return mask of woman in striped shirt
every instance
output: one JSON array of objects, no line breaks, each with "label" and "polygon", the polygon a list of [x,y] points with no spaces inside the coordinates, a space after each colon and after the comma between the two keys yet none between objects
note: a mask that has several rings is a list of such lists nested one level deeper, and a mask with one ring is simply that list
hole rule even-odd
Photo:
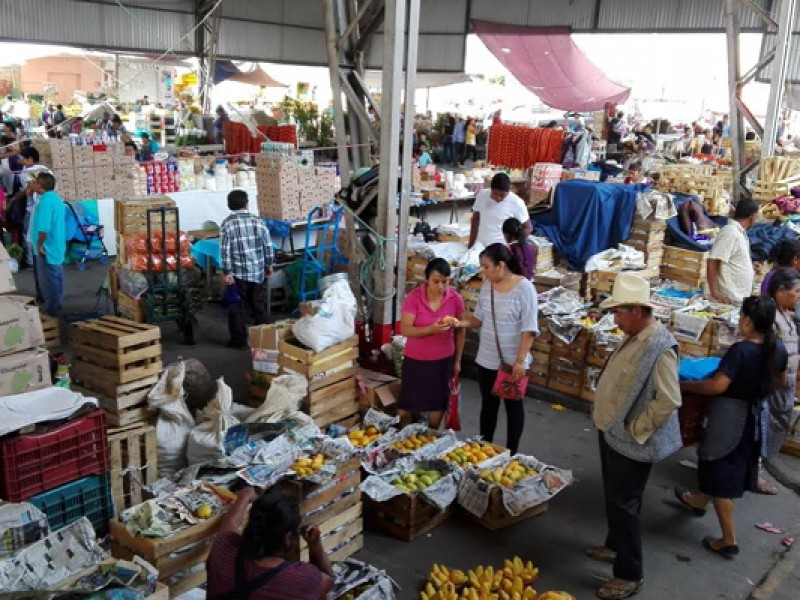
[{"label": "woman in striped shirt", "polygon": [[[537,295],[533,284],[522,275],[522,270],[516,258],[505,244],[496,243],[487,247],[480,256],[484,282],[475,312],[460,322],[460,326],[481,329],[479,348],[477,357],[479,386],[481,391],[482,401],[480,420],[480,434],[486,441],[493,442],[499,408],[500,398],[491,392],[502,362],[513,364],[512,376],[517,380],[523,378],[531,364],[530,349],[538,329]],[[524,425],[524,409],[521,401],[505,399],[507,423],[507,446],[513,454],[517,452]]]}]

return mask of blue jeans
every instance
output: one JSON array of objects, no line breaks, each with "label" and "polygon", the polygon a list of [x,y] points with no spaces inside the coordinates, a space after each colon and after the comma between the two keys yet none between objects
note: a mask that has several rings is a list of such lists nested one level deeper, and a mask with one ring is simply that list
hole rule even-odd
[{"label": "blue jeans", "polygon": [[44,300],[44,312],[53,317],[58,317],[62,309],[63,305],[64,286],[63,265],[49,265],[44,257],[38,256],[35,262],[35,266],[39,289]]}]

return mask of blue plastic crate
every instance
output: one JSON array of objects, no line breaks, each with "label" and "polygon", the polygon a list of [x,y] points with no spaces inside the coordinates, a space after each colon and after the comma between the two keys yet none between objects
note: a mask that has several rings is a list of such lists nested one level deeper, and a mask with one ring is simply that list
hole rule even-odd
[{"label": "blue plastic crate", "polygon": [[47,516],[50,528],[54,531],[69,525],[84,516],[88,518],[98,534],[103,535],[108,532],[108,522],[114,515],[113,499],[111,494],[109,473],[101,475],[88,476],[31,497],[28,501],[44,512]]}]

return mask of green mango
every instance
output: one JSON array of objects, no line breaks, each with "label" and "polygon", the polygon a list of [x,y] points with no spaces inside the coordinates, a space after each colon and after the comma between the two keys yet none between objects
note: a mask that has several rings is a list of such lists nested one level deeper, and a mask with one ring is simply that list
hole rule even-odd
[{"label": "green mango", "polygon": [[430,486],[433,482],[433,481],[429,475],[425,475],[421,477],[420,478],[420,482],[422,482],[425,486],[426,487]]}]

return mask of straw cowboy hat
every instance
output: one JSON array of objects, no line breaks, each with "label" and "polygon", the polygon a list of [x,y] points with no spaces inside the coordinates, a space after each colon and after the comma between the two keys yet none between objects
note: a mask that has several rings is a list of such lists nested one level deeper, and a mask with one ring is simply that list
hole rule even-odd
[{"label": "straw cowboy hat", "polygon": [[622,272],[616,276],[611,297],[607,299],[600,304],[600,309],[612,309],[621,306],[635,306],[653,307],[650,297],[650,286],[648,281],[633,273],[627,272]]}]

